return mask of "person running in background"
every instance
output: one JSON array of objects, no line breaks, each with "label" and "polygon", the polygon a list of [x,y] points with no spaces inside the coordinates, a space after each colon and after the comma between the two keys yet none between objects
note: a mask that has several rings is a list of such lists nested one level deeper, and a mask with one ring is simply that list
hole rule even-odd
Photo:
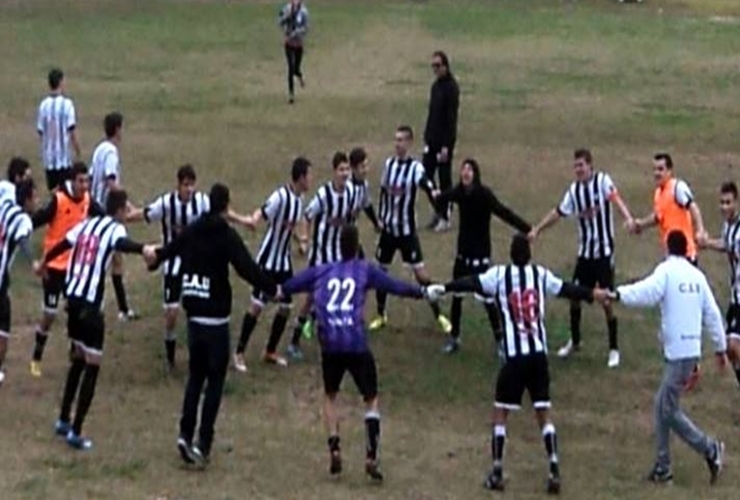
[{"label": "person running in background", "polygon": [[301,87],[304,87],[305,83],[301,67],[304,50],[304,40],[308,30],[308,25],[309,17],[308,10],[302,0],[290,0],[281,10],[279,14],[279,25],[283,31],[284,35],[284,45],[285,53],[288,69],[288,81],[289,101],[290,105],[294,103],[294,78],[298,78]]}]

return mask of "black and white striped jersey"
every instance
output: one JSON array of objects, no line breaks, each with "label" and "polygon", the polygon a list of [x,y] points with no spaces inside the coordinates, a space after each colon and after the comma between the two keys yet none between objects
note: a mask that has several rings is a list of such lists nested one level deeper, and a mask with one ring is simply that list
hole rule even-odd
[{"label": "black and white striped jersey", "polygon": [[594,172],[590,179],[582,182],[578,181],[572,183],[557,209],[559,214],[564,217],[575,216],[578,222],[578,256],[587,259],[595,259],[611,257],[614,253],[614,233],[612,201],[617,192],[616,187],[608,174],[601,172]]},{"label": "black and white striped jersey", "polygon": [[508,359],[540,353],[547,354],[547,337],[545,325],[545,303],[546,295],[559,295],[564,282],[545,267],[529,264],[524,266],[506,265],[496,265],[478,277],[484,292],[488,295],[496,298],[501,307],[504,332],[503,338],[505,355]]},{"label": "black and white striped jersey", "polygon": [[418,161],[412,158],[400,159],[396,157],[391,157],[386,160],[381,179],[379,206],[379,217],[384,231],[394,236],[410,236],[416,234],[416,220],[415,205],[418,187],[430,192],[434,189],[434,184],[426,175],[423,165]]},{"label": "black and white striped jersey", "polygon": [[73,160],[73,156],[70,144],[70,132],[76,128],[76,115],[74,105],[71,99],[61,94],[53,94],[43,99],[39,106],[37,120],[37,131],[41,140],[41,156],[44,167],[48,170],[57,170],[71,167]]},{"label": "black and white striped jersey", "polygon": [[20,241],[30,237],[33,231],[33,225],[30,217],[22,208],[15,204],[5,203],[0,208],[0,294],[7,293],[9,282],[9,271],[13,261],[14,254]]},{"label": "black and white striped jersey", "polygon": [[68,266],[65,284],[65,294],[68,299],[83,301],[97,308],[102,308],[103,304],[105,288],[105,275],[110,263],[118,241],[127,237],[126,227],[109,216],[97,216],[82,222],[73,228],[66,236],[68,242],[73,245]]},{"label": "black and white striped jersey", "polygon": [[305,217],[313,223],[313,230],[309,260],[311,266],[341,261],[340,236],[342,226],[352,222],[355,204],[355,191],[351,181],[348,181],[343,191],[339,192],[335,191],[332,182],[328,182],[319,188],[316,194],[311,200],[305,210]]},{"label": "black and white striped jersey", "polygon": [[257,255],[257,261],[263,269],[276,272],[292,272],[291,242],[295,228],[303,214],[302,197],[294,192],[289,185],[283,185],[275,190],[266,200],[261,209],[263,217],[267,223],[267,228]]},{"label": "black and white striped jersey", "polygon": [[121,171],[119,154],[117,146],[108,140],[103,140],[95,149],[93,153],[90,165],[90,192],[94,200],[105,208],[108,194],[107,180],[112,177],[120,182]]},{"label": "black and white striped jersey", "polygon": [[372,200],[369,188],[369,182],[366,180],[359,180],[352,177],[350,182],[352,183],[355,193],[355,204],[352,216],[352,223],[356,222],[360,212],[372,206]]},{"label": "black and white striped jersey", "polygon": [[735,305],[740,305],[740,216],[736,216],[732,221],[724,221],[722,229],[722,239],[727,253],[730,266],[730,291],[731,293],[730,304]]},{"label": "black and white striped jersey", "polygon": [[[202,192],[194,192],[189,201],[181,201],[177,191],[172,191],[158,197],[144,209],[144,218],[147,223],[159,221],[161,225],[162,237],[165,246],[170,242],[187,226],[193,223],[202,215],[210,210],[209,196]],[[176,276],[180,273],[181,259],[177,257],[165,262],[163,268],[165,275]]]}]

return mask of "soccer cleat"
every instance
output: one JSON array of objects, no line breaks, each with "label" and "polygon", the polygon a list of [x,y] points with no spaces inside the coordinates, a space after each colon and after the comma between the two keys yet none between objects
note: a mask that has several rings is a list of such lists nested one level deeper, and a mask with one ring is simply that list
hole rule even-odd
[{"label": "soccer cleat", "polygon": [[118,320],[122,322],[138,320],[139,316],[136,312],[131,309],[127,310],[129,311],[119,311],[118,316]]},{"label": "soccer cleat", "polygon": [[368,328],[371,331],[375,331],[381,329],[386,326],[387,322],[387,315],[384,314],[375,318],[369,323]]},{"label": "soccer cleat", "polygon": [[287,353],[291,360],[296,361],[300,361],[304,359],[304,354],[300,346],[301,345],[290,343],[287,348]]},{"label": "soccer cleat", "polygon": [[613,349],[609,351],[608,359],[608,363],[607,364],[608,368],[617,368],[620,364],[620,353],[617,349]]},{"label": "soccer cleat", "polygon": [[572,340],[568,340],[568,341],[564,346],[559,349],[557,353],[558,357],[563,358],[568,358],[572,353],[580,351],[580,345],[573,344]]},{"label": "soccer cleat", "polygon": [[330,453],[330,466],[329,471],[331,475],[336,475],[342,473],[342,464],[341,451],[337,450]]},{"label": "soccer cleat", "polygon": [[93,443],[91,439],[80,436],[76,434],[71,429],[66,436],[66,441],[69,446],[77,450],[82,451],[88,451],[92,449]]},{"label": "soccer cleat", "polygon": [[438,224],[441,219],[441,217],[436,213],[434,213],[431,218],[429,222],[427,224],[426,229],[430,230],[434,230]]},{"label": "soccer cleat", "polygon": [[443,353],[448,354],[452,354],[456,353],[459,349],[460,343],[459,339],[455,338],[449,338],[446,342],[443,348]]},{"label": "soccer cleat", "polygon": [[6,377],[5,374],[4,370],[0,370],[0,386],[2,385]]},{"label": "soccer cleat", "polygon": [[40,361],[31,361],[30,365],[30,369],[31,375],[35,378],[39,378],[42,376],[41,363]]},{"label": "soccer cleat", "polygon": [[314,323],[311,319],[307,319],[302,326],[301,331],[302,336],[307,339],[311,339],[313,336],[314,327]]},{"label": "soccer cleat", "polygon": [[192,465],[196,463],[196,458],[194,455],[192,447],[184,437],[178,437],[177,442],[177,447],[181,457],[184,462],[189,465]]},{"label": "soccer cleat", "polygon": [[67,436],[71,430],[71,426],[69,422],[65,422],[61,420],[56,420],[54,427],[54,432],[56,436],[63,437]]},{"label": "soccer cleat", "polygon": [[647,481],[652,482],[656,484],[663,484],[670,483],[673,479],[673,475],[670,469],[663,468],[656,465],[647,476],[646,479]]},{"label": "soccer cleat", "polygon": [[205,467],[209,464],[210,460],[210,453],[207,451],[201,449],[198,445],[194,445],[191,449],[193,456],[195,460],[195,464],[201,467]]},{"label": "soccer cleat", "polygon": [[441,314],[437,317],[437,322],[440,328],[444,334],[448,335],[451,333],[452,329],[452,325],[448,318]]},{"label": "soccer cleat", "polygon": [[263,362],[268,363],[266,364],[271,364],[282,367],[287,367],[288,363],[287,359],[274,352],[265,352],[263,356]]},{"label": "soccer cleat", "polygon": [[242,373],[248,373],[248,368],[245,361],[243,353],[235,352],[233,355],[233,366],[236,371]]},{"label": "soccer cleat", "polygon": [[707,456],[706,461],[710,474],[710,484],[715,484],[722,471],[723,465],[725,445],[722,441],[715,440],[712,447],[713,451],[711,458]]},{"label": "soccer cleat", "polygon": [[547,493],[553,495],[559,495],[561,487],[561,480],[560,476],[558,472],[551,472],[548,479],[547,486]]},{"label": "soccer cleat", "polygon": [[372,480],[377,481],[383,481],[384,477],[380,469],[379,461],[375,460],[367,460],[365,470],[368,475]]},{"label": "soccer cleat", "polygon": [[447,220],[440,218],[436,225],[432,228],[435,233],[447,232],[446,231],[450,230],[451,226],[451,223]]},{"label": "soccer cleat", "polygon": [[504,486],[503,473],[502,468],[494,467],[484,482],[484,487],[489,490],[498,491],[504,491],[505,487]]}]

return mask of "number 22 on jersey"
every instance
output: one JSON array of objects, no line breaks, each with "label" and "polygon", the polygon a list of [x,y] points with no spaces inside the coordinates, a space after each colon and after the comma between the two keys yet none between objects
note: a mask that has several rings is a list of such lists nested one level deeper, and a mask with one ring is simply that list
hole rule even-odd
[{"label": "number 22 on jersey", "polygon": [[353,311],[353,306],[352,302],[356,289],[356,284],[353,278],[346,278],[341,280],[337,278],[332,278],[327,282],[327,287],[331,295],[325,309],[331,314],[338,312],[347,313]]}]

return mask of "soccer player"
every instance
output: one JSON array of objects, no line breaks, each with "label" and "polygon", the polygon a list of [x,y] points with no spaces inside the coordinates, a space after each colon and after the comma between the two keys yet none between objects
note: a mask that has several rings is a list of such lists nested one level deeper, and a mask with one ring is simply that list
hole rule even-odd
[{"label": "soccer player", "polygon": [[[155,222],[160,223],[162,232],[162,240],[165,246],[174,239],[186,227],[194,222],[210,209],[208,195],[196,190],[197,179],[195,170],[192,165],[187,164],[180,167],[177,171],[177,185],[176,189],[160,196],[143,209],[134,209],[129,213],[128,221],[144,220],[148,224]],[[163,266],[163,287],[165,318],[165,329],[164,340],[166,359],[168,370],[173,370],[175,366],[177,336],[175,330],[182,288],[182,279],[181,260],[178,255],[166,261]]]},{"label": "soccer player", "polygon": [[[343,152],[336,152],[332,159],[333,175],[332,180],[321,186],[308,204],[305,211],[305,219],[313,225],[309,255],[309,267],[340,261],[342,256],[339,242],[342,225],[353,223],[356,203],[354,186],[349,180],[351,172],[347,155]],[[304,331],[309,332],[312,327],[308,316],[311,309],[311,297],[307,296],[298,314],[291,341],[288,347],[288,355],[295,360],[303,359],[303,353],[300,347],[300,337]]]},{"label": "soccer player", "polygon": [[29,163],[26,159],[19,157],[13,157],[10,161],[7,168],[7,179],[0,180],[0,205],[7,202],[16,203],[16,185],[22,181],[31,177],[31,168]]},{"label": "soccer player", "polygon": [[[446,190],[435,198],[436,207],[441,220],[445,220],[449,213],[448,206],[455,202],[459,207],[459,230],[457,240],[457,249],[453,272],[453,280],[475,274],[482,274],[491,266],[491,242],[490,223],[492,213],[520,232],[528,233],[532,228],[529,224],[503,204],[499,200],[488,186],[482,184],[479,164],[474,158],[468,158],[461,163],[459,183],[453,188]],[[452,300],[450,316],[452,327],[449,338],[444,347],[444,352],[450,354],[458,351],[460,343],[460,325],[462,313],[462,295],[455,295]],[[494,297],[486,297],[476,294],[476,298],[483,303],[495,338],[498,343],[501,337],[500,313]]]},{"label": "soccer player", "polygon": [[[429,284],[431,280],[425,269],[421,247],[417,233],[415,205],[418,188],[424,190],[433,206],[434,183],[427,177],[423,165],[410,155],[413,138],[413,131],[410,126],[402,125],[397,128],[395,134],[395,155],[386,160],[381,179],[379,209],[379,217],[382,229],[376,251],[376,260],[385,271],[392,263],[396,252],[400,252],[404,263],[412,268],[416,279],[421,284]],[[387,324],[386,306],[387,294],[381,290],[376,290],[377,316],[368,326],[371,331],[380,329]],[[452,327],[449,320],[442,314],[438,304],[432,302],[431,307],[438,324],[445,334],[451,333]]]},{"label": "soccer player", "polygon": [[61,186],[69,177],[74,158],[72,154],[72,148],[76,158],[81,158],[81,150],[76,128],[76,114],[73,101],[65,95],[65,80],[64,73],[59,69],[52,69],[48,75],[48,82],[50,89],[50,94],[42,100],[38,109],[37,130],[41,143],[41,154],[46,176],[47,187],[49,191]]},{"label": "soccer player", "polygon": [[[352,174],[351,180],[355,193],[355,205],[353,217],[353,223],[356,223],[360,211],[363,211],[373,225],[378,234],[381,229],[374,207],[370,193],[369,181],[367,179],[369,168],[369,161],[368,156],[364,148],[360,147],[354,147],[349,154],[349,161]],[[364,253],[361,245],[360,248],[360,257],[364,259]]]},{"label": "soccer player", "polygon": [[373,480],[382,481],[383,477],[379,464],[380,416],[378,404],[377,371],[373,355],[368,346],[364,326],[364,307],[367,291],[374,288],[405,297],[420,298],[427,296],[424,288],[392,279],[385,272],[366,261],[358,258],[359,242],[357,227],[348,224],[341,229],[340,240],[342,261],[310,267],[286,282],[282,287],[282,294],[308,292],[312,295],[317,317],[318,331],[322,354],[322,369],[325,394],[324,413],[329,436],[328,443],[330,454],[330,474],[339,474],[342,469],[338,416],[334,405],[345,371],[350,373],[366,404],[365,423],[367,439],[366,472]]},{"label": "soccer player", "polygon": [[279,14],[279,25],[283,31],[284,35],[284,46],[288,69],[288,78],[289,100],[290,105],[294,103],[294,78],[298,78],[302,88],[305,84],[303,74],[301,68],[301,64],[303,56],[304,40],[308,30],[308,25],[309,17],[308,10],[302,0],[290,0],[281,10]]},{"label": "soccer player", "polygon": [[707,240],[705,247],[727,254],[730,271],[730,300],[726,315],[727,331],[727,353],[733,367],[737,381],[740,385],[740,215],[738,211],[738,189],[735,183],[730,181],[722,184],[719,191],[720,203],[720,209],[723,219],[721,238]]},{"label": "soccer player", "polygon": [[[106,200],[106,215],[94,217],[80,223],[67,233],[66,237],[44,254],[43,262],[35,265],[37,273],[43,275],[49,263],[71,249],[65,284],[65,294],[67,298],[68,334],[72,344],[70,357],[71,361],[64,390],[59,417],[55,425],[55,434],[66,438],[67,444],[73,448],[84,451],[92,449],[93,443],[91,439],[82,436],[82,428],[93,399],[103,354],[105,327],[103,309],[105,290],[105,274],[110,265],[114,252],[142,254],[151,259],[155,256],[154,246],[146,246],[129,239],[123,223],[126,219],[128,200],[125,190],[115,190],[110,192]],[[71,420],[71,408],[76,397],[77,403],[74,420]]]},{"label": "soccer player", "polygon": [[[50,202],[33,214],[32,219],[34,229],[47,225],[43,243],[44,251],[47,252],[66,237],[67,233],[88,217],[101,216],[105,214],[105,210],[90,197],[89,190],[89,176],[87,164],[77,161],[72,167],[70,175],[71,179],[52,192]],[[57,315],[60,301],[64,290],[68,264],[71,251],[68,250],[49,262],[43,280],[43,313],[35,332],[35,345],[30,366],[31,374],[35,377],[42,377],[41,365],[44,351],[50,330]]]},{"label": "soccer player", "polygon": [[645,229],[656,225],[659,227],[661,242],[665,250],[667,243],[667,235],[674,230],[681,231],[686,238],[688,246],[687,257],[692,263],[698,263],[697,243],[702,244],[706,242],[707,236],[701,211],[688,184],[684,181],[674,177],[672,157],[666,153],[657,153],[653,159],[653,170],[656,188],[654,193],[652,213],[635,221],[633,232],[639,234]]},{"label": "soccer player", "polygon": [[[616,186],[608,174],[594,169],[592,155],[588,149],[577,149],[574,154],[573,171],[576,179],[567,190],[560,204],[546,215],[530,232],[530,241],[534,241],[542,232],[562,218],[574,216],[578,224],[578,256],[573,279],[575,283],[591,288],[598,284],[601,288],[612,288],[614,283],[614,269],[615,247],[613,215],[615,205],[625,219],[625,226],[631,231],[635,223],[628,207],[621,197]],[[566,358],[581,348],[581,308],[579,302],[572,302],[570,309],[570,323],[571,337],[566,344],[558,350],[558,357]],[[620,363],[620,356],[618,344],[618,322],[610,305],[606,303],[603,307],[607,321],[609,352],[607,366],[615,369]]]},{"label": "soccer player", "polygon": [[[293,267],[291,255],[291,239],[300,237],[294,230],[303,217],[302,195],[310,189],[311,181],[311,164],[306,158],[297,157],[292,164],[290,182],[279,187],[269,196],[261,208],[255,211],[251,219],[252,226],[265,219],[267,226],[257,257],[257,261],[264,273],[271,277],[274,282],[281,284],[293,276]],[[244,352],[260,315],[266,304],[267,294],[256,287],[252,292],[251,307],[244,317],[240,336],[234,356],[234,366],[238,372],[247,373],[247,368],[244,357]],[[290,311],[291,297],[287,295],[281,297],[278,310],[274,317],[268,342],[263,358],[266,362],[274,364],[285,364],[286,360],[277,354],[277,348],[288,321]]]},{"label": "soccer player", "polygon": [[29,214],[35,210],[36,198],[36,188],[32,179],[26,179],[17,184],[17,203],[7,203],[0,205],[0,231],[2,235],[0,242],[0,386],[5,381],[5,374],[3,367],[7,351],[11,324],[11,303],[9,295],[10,280],[9,273],[13,262],[16,249],[20,247],[29,262],[33,262],[29,241],[33,231],[32,223]]},{"label": "soccer player", "polygon": [[[185,228],[179,236],[157,252],[151,269],[158,267],[160,262],[179,256],[182,261],[182,301],[188,320],[189,374],[184,397],[177,446],[183,461],[188,464],[204,465],[208,463],[230,355],[229,340],[229,320],[232,304],[232,291],[229,276],[230,264],[240,277],[262,290],[269,296],[277,295],[276,284],[260,270],[238,234],[227,222],[230,193],[228,187],[217,183],[209,190],[210,211]],[[205,385],[205,392],[201,413],[198,445],[193,443],[198,416],[198,408]]]},{"label": "soccer player", "polygon": [[433,300],[445,292],[459,293],[466,292],[494,295],[502,306],[504,324],[503,351],[506,361],[499,371],[496,384],[491,445],[493,468],[484,484],[487,489],[504,491],[503,461],[507,418],[510,411],[520,409],[524,390],[529,393],[542,434],[549,462],[548,493],[559,494],[561,484],[556,429],[550,418],[549,374],[545,322],[545,296],[550,295],[577,300],[591,301],[596,297],[600,300],[605,298],[606,292],[602,290],[593,291],[584,287],[564,282],[547,269],[531,263],[531,248],[525,235],[514,235],[510,249],[511,264],[493,266],[483,274],[465,277],[443,285],[429,286],[428,293]]},{"label": "soccer player", "polygon": [[[97,145],[93,153],[90,167],[91,185],[90,189],[94,200],[102,206],[106,206],[109,193],[113,191],[122,189],[120,160],[118,148],[122,140],[123,116],[117,112],[112,112],[104,117],[104,127],[106,138]],[[114,254],[113,261],[112,280],[119,312],[118,316],[119,320],[124,321],[137,318],[136,313],[129,307],[123,281],[122,257]]]}]

